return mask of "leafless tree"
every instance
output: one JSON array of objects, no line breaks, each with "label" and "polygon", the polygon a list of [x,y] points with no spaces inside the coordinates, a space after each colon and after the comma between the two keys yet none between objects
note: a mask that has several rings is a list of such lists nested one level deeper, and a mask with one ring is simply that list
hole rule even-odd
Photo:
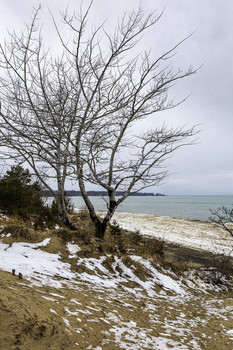
[{"label": "leafless tree", "polygon": [[[76,176],[84,200],[96,229],[96,236],[102,239],[109,223],[117,207],[132,193],[161,183],[168,175],[165,160],[177,149],[192,142],[190,138],[196,133],[195,128],[187,129],[183,128],[169,129],[164,125],[151,130],[137,132],[137,126],[149,116],[167,109],[173,108],[178,104],[168,98],[168,91],[178,81],[195,73],[191,66],[187,71],[172,68],[172,58],[181,42],[155,59],[151,57],[150,51],[137,53],[137,48],[144,32],[155,25],[161,17],[155,13],[145,16],[141,7],[129,14],[125,14],[111,35],[102,25],[92,31],[88,30],[87,21],[92,3],[87,10],[71,17],[67,12],[63,16],[63,24],[70,30],[71,36],[68,41],[62,35],[63,31],[52,16],[62,48],[60,58],[54,58],[42,49],[42,37],[36,25],[38,9],[35,13],[31,24],[19,37],[15,32],[11,36],[11,40],[1,46],[1,66],[6,72],[1,78],[0,83],[2,137],[15,156],[19,156],[31,166],[47,188],[54,194],[59,204],[64,221],[72,227],[72,223],[67,215],[64,200],[64,189],[65,179],[70,176]],[[103,220],[100,220],[86,190],[89,184],[95,184],[105,189],[107,194],[107,212]],[[58,195],[50,188],[48,180],[52,177],[57,181]],[[123,196],[117,199],[115,193],[120,190],[124,192]]]},{"label": "leafless tree", "polygon": [[[43,184],[49,190],[56,200],[61,217],[66,225],[75,228],[68,214],[65,202],[64,184],[69,171],[69,137],[71,133],[74,118],[73,109],[77,92],[70,76],[69,69],[63,58],[51,58],[49,51],[43,52],[42,37],[40,31],[37,27],[38,8],[34,13],[32,21],[19,35],[15,31],[10,35],[10,39],[0,46],[0,64],[1,68],[0,89],[1,106],[0,115],[0,132],[1,144],[7,146],[2,151],[6,159],[16,159],[18,163],[26,162],[32,168]],[[57,192],[50,185],[50,179],[55,179],[57,183]]]},{"label": "leafless tree", "polygon": [[[225,231],[228,235],[229,237],[233,238],[233,208],[222,206],[215,210],[214,209],[210,209],[211,216],[208,220],[216,224],[220,229]],[[225,278],[226,275],[232,272],[232,255],[233,249],[231,249],[226,256],[224,253],[220,259],[218,255],[216,260],[215,265],[221,268],[220,272],[217,277],[217,282],[221,282],[222,278]],[[225,238],[226,241],[229,238]]]},{"label": "leafless tree", "polygon": [[[193,74],[194,70],[190,68],[185,72],[173,70],[170,60],[180,43],[152,61],[149,52],[144,52],[131,58],[144,32],[157,23],[160,17],[153,13],[144,16],[142,8],[123,17],[118,26],[111,36],[102,26],[98,28],[86,39],[86,28],[89,9],[82,15],[69,17],[68,13],[64,15],[64,21],[69,27],[73,35],[73,40],[70,45],[65,43],[57,26],[58,34],[69,58],[70,65],[76,68],[78,81],[80,88],[81,113],[74,145],[75,151],[77,176],[81,192],[95,227],[97,237],[103,238],[106,229],[116,209],[132,192],[136,192],[151,186],[160,184],[167,177],[167,171],[164,167],[164,162],[167,157],[180,147],[190,142],[189,138],[197,132],[193,128],[186,130],[182,128],[169,129],[164,126],[148,131],[136,133],[135,125],[153,113],[176,107],[172,100],[168,100],[167,92],[177,81]],[[107,191],[107,213],[102,222],[98,217],[94,207],[86,191],[86,186],[90,183],[100,186]],[[116,199],[117,190],[123,191],[124,195],[120,198]],[[99,31],[106,40],[102,43],[99,38]]]}]

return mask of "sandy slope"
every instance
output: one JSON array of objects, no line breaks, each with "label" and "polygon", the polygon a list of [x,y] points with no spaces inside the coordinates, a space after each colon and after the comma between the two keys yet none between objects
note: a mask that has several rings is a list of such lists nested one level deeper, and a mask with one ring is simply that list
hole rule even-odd
[{"label": "sandy slope", "polygon": [[174,349],[178,350],[219,349],[231,350],[233,343],[233,322],[232,318],[233,304],[232,296],[227,293],[188,293],[182,297],[173,293],[158,292],[157,297],[151,297],[140,292],[136,295],[120,288],[112,290],[98,287],[91,284],[80,284],[78,288],[72,288],[34,287],[27,283],[22,283],[15,277],[0,271],[1,287],[0,318],[1,322],[0,335],[0,348],[6,350],[14,349],[21,350],[34,350],[103,349],[109,350],[114,349],[150,349],[165,350]]},{"label": "sandy slope", "polygon": [[[177,276],[173,271],[160,268],[156,258],[145,258],[132,254],[109,254],[89,252],[91,243],[85,245],[75,236],[73,242],[65,243],[55,235],[45,234],[39,243],[15,241],[9,234],[2,235],[0,246],[0,270],[16,270],[15,277],[8,272],[0,271],[0,350],[48,350],[94,349],[99,350],[125,349],[188,350],[222,349],[231,350],[233,346],[233,294],[225,285],[213,285],[210,271],[189,271],[187,275]],[[19,279],[17,275],[20,271],[23,275],[24,279]],[[98,242],[93,241],[93,250]]]}]

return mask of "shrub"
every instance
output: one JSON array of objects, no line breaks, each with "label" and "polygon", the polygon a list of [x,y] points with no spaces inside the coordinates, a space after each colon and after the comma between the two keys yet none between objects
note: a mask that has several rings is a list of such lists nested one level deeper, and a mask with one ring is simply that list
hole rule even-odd
[{"label": "shrub", "polygon": [[21,166],[13,166],[0,181],[0,208],[5,212],[10,215],[18,215],[24,218],[28,218],[28,214],[38,213],[38,207],[40,210],[43,206],[42,198],[40,194],[41,188],[38,182],[31,183],[31,176],[28,170],[24,170]]},{"label": "shrub", "polygon": [[60,237],[65,243],[71,241],[72,237],[70,231],[69,233],[68,229],[59,229],[57,232],[58,237]]},{"label": "shrub", "polygon": [[137,244],[141,242],[142,240],[142,236],[139,230],[133,232],[130,234],[131,240],[132,238],[133,243]]},{"label": "shrub", "polygon": [[164,241],[156,240],[152,240],[150,243],[151,254],[154,255],[158,255],[162,258],[163,258],[165,253],[164,248]]},{"label": "shrub", "polygon": [[59,219],[58,211],[55,203],[54,202],[50,208],[44,204],[44,201],[42,195],[42,187],[38,181],[32,182],[32,175],[30,174],[28,169],[24,169],[20,166],[12,166],[10,170],[6,174],[0,181],[0,210],[9,215],[15,215],[21,217],[24,221],[31,219],[33,220],[35,228],[48,226],[49,222],[57,222]]},{"label": "shrub", "polygon": [[121,235],[122,231],[121,227],[120,226],[116,220],[113,220],[113,223],[109,225],[110,229],[110,233],[113,235]]}]

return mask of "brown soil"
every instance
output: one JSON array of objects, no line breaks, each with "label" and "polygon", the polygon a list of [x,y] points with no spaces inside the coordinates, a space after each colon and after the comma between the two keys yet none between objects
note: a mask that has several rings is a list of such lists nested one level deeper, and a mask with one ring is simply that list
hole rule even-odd
[{"label": "brown soil", "polygon": [[12,349],[17,350],[27,350],[31,349],[39,350],[48,349],[55,350],[72,348],[69,336],[65,331],[64,327],[61,327],[61,321],[60,317],[49,312],[49,302],[41,298],[40,293],[34,288],[29,288],[29,283],[23,281],[23,283],[18,280],[17,277],[5,272],[0,271],[0,288],[1,292],[0,297],[0,350],[8,350]]}]

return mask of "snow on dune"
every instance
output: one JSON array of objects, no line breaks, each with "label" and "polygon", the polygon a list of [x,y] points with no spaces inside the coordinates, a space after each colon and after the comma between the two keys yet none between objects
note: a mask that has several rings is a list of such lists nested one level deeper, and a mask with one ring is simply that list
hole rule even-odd
[{"label": "snow on dune", "polygon": [[[165,271],[150,260],[137,255],[128,255],[127,260],[122,256],[108,255],[89,257],[81,254],[81,247],[73,242],[67,243],[62,252],[50,253],[44,250],[47,245],[47,251],[53,239],[48,238],[39,243],[15,242],[10,245],[2,242],[0,236],[0,270],[10,271],[14,270],[38,288],[42,299],[49,303],[49,310],[52,315],[61,315],[62,321],[66,327],[65,331],[76,339],[73,348],[100,349],[111,348],[131,349],[192,350],[203,349],[202,345],[213,337],[221,339],[223,335],[228,343],[232,338],[233,331],[228,319],[233,309],[229,300],[228,310],[225,306],[226,300],[214,299],[209,301],[210,293],[203,294],[205,286],[203,281],[198,282],[196,275],[189,277],[190,281],[180,278],[170,271]],[[226,247],[229,241],[221,241],[223,237],[207,223],[143,215],[120,213],[115,215],[120,225],[130,230],[138,230],[142,233],[200,249],[208,249]],[[102,338],[97,347],[95,338],[97,329]],[[214,329],[216,325],[216,315],[218,315],[218,334]],[[86,346],[80,346],[86,333]],[[141,265],[142,276],[135,270]],[[209,326],[209,321],[212,316],[214,327]],[[21,286],[31,288],[19,280]],[[211,336],[204,334],[213,329]],[[93,346],[90,334],[94,335]],[[193,295],[190,288],[196,291]],[[207,291],[211,289],[208,283]],[[56,288],[51,291],[50,287]]]},{"label": "snow on dune", "polygon": [[[76,284],[82,282],[92,283],[104,288],[117,288],[118,285],[127,282],[136,283],[141,289],[146,291],[150,296],[154,294],[154,285],[158,285],[165,289],[170,290],[178,294],[183,295],[185,290],[183,286],[171,277],[161,273],[149,261],[136,256],[131,256],[131,260],[141,264],[150,273],[146,282],[142,281],[134,272],[134,268],[125,265],[120,257],[113,257],[112,265],[109,271],[104,264],[106,256],[95,258],[82,258],[78,257],[81,248],[72,242],[67,243],[66,248],[69,255],[69,259],[77,259],[76,266],[81,268],[80,273],[72,270],[69,262],[63,262],[59,253],[52,254],[40,249],[50,243],[49,237],[43,241],[39,243],[14,242],[11,246],[0,241],[0,269],[11,272],[14,268],[16,274],[21,273],[23,277],[36,283],[55,286],[61,288],[63,283],[68,283]],[[233,246],[233,240],[211,223],[165,217],[160,217],[152,215],[120,213],[116,213],[114,217],[123,228],[133,231],[138,231],[142,234],[158,238],[170,242],[182,245],[196,249],[201,249],[216,253],[222,253],[228,255],[232,254]]]},{"label": "snow on dune", "polygon": [[135,260],[150,272],[146,281],[141,280],[134,272],[134,266],[129,267],[124,264],[122,258],[114,256],[112,262],[111,271],[104,267],[104,263],[108,256],[101,256],[98,258],[82,258],[78,257],[79,247],[71,243],[67,243],[67,249],[70,254],[69,257],[73,259],[76,255],[77,262],[77,266],[80,266],[82,272],[78,273],[71,270],[71,264],[62,262],[59,253],[53,254],[40,249],[49,243],[49,238],[39,243],[35,243],[15,242],[11,245],[5,244],[0,241],[0,269],[10,272],[14,269],[17,274],[21,273],[25,279],[29,280],[35,285],[45,285],[52,286],[56,288],[62,288],[63,285],[68,285],[74,287],[81,282],[87,282],[103,288],[117,288],[121,285],[131,282],[137,284],[138,288],[131,288],[131,293],[138,293],[138,289],[145,292],[151,296],[155,296],[154,286],[158,285],[163,288],[172,291],[177,294],[184,295],[186,290],[181,287],[180,283],[161,273],[148,262],[137,256],[132,256],[132,264]]},{"label": "snow on dune", "polygon": [[12,245],[5,244],[0,241],[0,269],[9,272],[15,270],[16,274],[21,273],[23,277],[34,282],[34,284],[38,284],[49,285],[57,287],[61,287],[61,283],[52,277],[59,277],[71,279],[75,278],[75,274],[70,269],[70,265],[59,260],[59,255],[49,253],[38,248],[46,246],[49,243],[50,239],[46,239],[39,243],[14,242]]}]

